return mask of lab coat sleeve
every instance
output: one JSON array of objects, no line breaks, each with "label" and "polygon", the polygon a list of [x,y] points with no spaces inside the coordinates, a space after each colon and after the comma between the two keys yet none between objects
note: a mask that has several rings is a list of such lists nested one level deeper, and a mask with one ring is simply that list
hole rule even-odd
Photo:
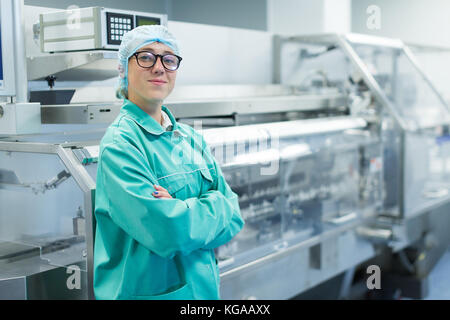
[{"label": "lab coat sleeve", "polygon": [[213,160],[215,169],[217,174],[217,178],[214,183],[212,189],[222,194],[224,198],[228,201],[229,205],[233,208],[232,212],[231,223],[220,232],[214,240],[206,245],[206,249],[213,249],[225,244],[231,240],[244,226],[244,221],[241,216],[238,198],[237,194],[233,192],[225,179],[222,171],[219,165],[212,155],[208,146],[206,146],[205,151],[208,156]]},{"label": "lab coat sleeve", "polygon": [[160,256],[171,259],[177,253],[186,254],[209,245],[233,223],[233,216],[236,210],[235,204],[220,192],[212,190],[205,193],[200,198],[190,198],[184,201],[177,199],[159,199],[151,196],[155,190],[153,185],[158,183],[156,178],[143,154],[135,147],[128,143],[114,143],[103,148],[100,158],[100,167],[98,179],[102,179],[102,185],[108,198],[108,213],[113,222],[146,248]]}]

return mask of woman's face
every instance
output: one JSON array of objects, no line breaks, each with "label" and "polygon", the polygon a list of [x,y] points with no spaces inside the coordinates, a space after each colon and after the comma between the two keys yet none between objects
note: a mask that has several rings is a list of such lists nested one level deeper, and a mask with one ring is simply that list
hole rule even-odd
[{"label": "woman's face", "polygon": [[[175,83],[177,71],[167,71],[162,64],[161,59],[157,58],[154,66],[150,68],[143,68],[138,65],[135,56],[132,56],[128,63],[128,96],[129,100],[137,104],[146,103],[164,100],[171,92],[173,90]],[[158,42],[154,42],[141,48],[136,51],[149,51],[155,54],[163,55],[164,54],[174,54],[170,47]]]}]

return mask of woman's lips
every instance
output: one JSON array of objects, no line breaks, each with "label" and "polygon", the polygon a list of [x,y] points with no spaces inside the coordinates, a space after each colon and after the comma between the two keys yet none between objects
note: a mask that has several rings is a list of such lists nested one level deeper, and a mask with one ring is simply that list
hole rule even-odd
[{"label": "woman's lips", "polygon": [[151,80],[147,81],[155,85],[160,86],[161,86],[167,83],[166,81],[162,80]]}]

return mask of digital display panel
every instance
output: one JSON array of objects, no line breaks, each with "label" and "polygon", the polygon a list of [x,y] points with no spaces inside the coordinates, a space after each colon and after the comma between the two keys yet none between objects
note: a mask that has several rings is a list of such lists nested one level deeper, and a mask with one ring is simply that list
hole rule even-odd
[{"label": "digital display panel", "polygon": [[136,16],[136,26],[151,25],[160,25],[161,23],[161,22],[160,18],[155,18],[140,16]]}]

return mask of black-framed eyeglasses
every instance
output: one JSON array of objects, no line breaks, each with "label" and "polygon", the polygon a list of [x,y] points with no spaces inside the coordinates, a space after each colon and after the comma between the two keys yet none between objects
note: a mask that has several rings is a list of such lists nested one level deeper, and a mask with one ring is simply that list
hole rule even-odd
[{"label": "black-framed eyeglasses", "polygon": [[165,54],[163,55],[155,54],[149,51],[140,51],[133,54],[135,57],[138,65],[143,68],[149,68],[153,67],[156,63],[158,57],[160,58],[163,66],[166,70],[170,71],[174,71],[178,69],[182,59],[180,56],[173,54]]}]

